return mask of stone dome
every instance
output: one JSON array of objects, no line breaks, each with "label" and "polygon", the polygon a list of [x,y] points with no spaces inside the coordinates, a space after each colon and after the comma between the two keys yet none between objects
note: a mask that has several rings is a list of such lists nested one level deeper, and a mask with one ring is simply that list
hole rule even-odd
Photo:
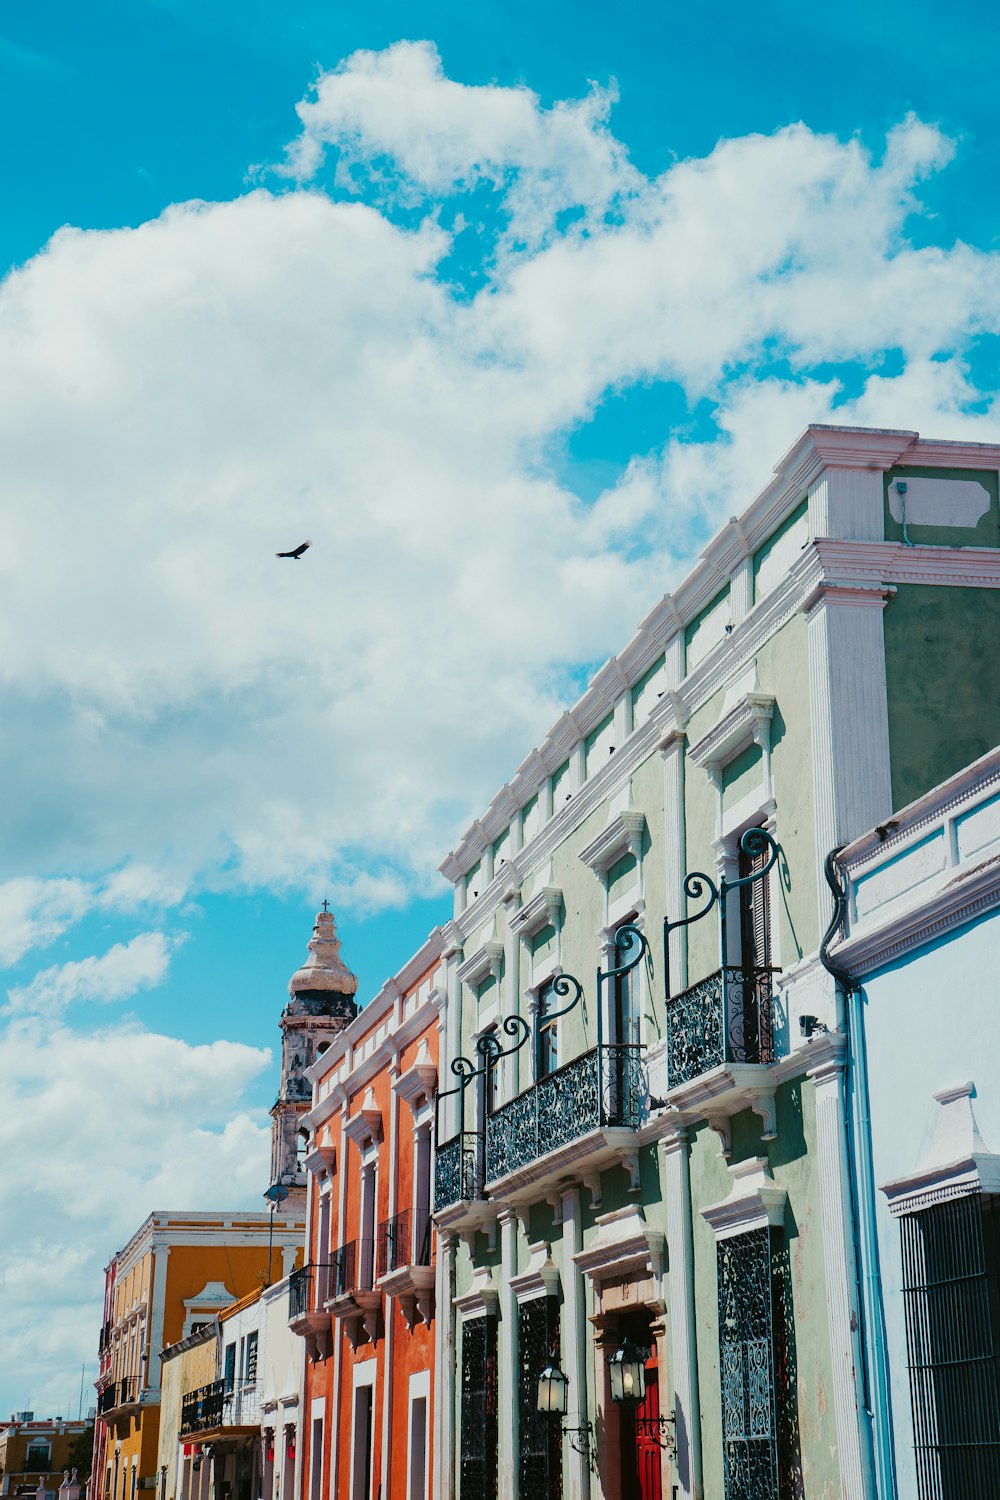
[{"label": "stone dome", "polygon": [[358,978],[349,970],[343,960],[333,912],[326,908],[317,913],[312,936],[308,944],[309,957],[290,979],[288,989],[291,998],[304,997],[320,998],[332,995],[352,996],[357,992]]}]

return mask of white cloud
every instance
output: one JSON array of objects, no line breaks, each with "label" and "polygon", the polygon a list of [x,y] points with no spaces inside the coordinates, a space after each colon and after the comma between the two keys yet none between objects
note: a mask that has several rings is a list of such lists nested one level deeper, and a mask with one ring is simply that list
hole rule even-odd
[{"label": "white cloud", "polygon": [[[301,106],[304,134],[291,154],[299,172],[318,171],[328,148],[352,175],[353,191],[256,191],[230,204],[183,203],[140,228],[98,233],[65,230],[0,288],[0,428],[7,494],[0,510],[0,683],[6,720],[0,774],[16,792],[0,814],[0,848],[12,881],[70,870],[83,882],[77,904],[170,905],[186,890],[243,883],[333,885],[360,907],[429,887],[442,852],[557,714],[576,668],[613,651],[718,523],[747,500],[805,421],[840,416],[969,435],[990,433],[992,420],[961,362],[977,336],[1000,327],[1000,256],[921,232],[919,247],[906,236],[922,178],[945,168],[954,146],[939,130],[910,118],[893,129],[881,155],[801,126],[720,143],[706,159],[678,161],[655,181],[639,175],[611,131],[608,94],[543,108],[528,88],[468,87],[446,77],[426,43],[349,57]],[[667,432],[595,506],[585,506],[557,478],[547,457],[611,393],[648,380],[673,380],[715,412],[716,434],[706,442]],[[1,954],[16,955],[74,919],[22,896],[8,927]],[[278,562],[272,554],[309,536],[314,546],[301,563]],[[473,255],[485,280],[462,288],[462,256]],[[458,251],[444,213],[468,212]],[[477,214],[482,192],[494,192],[502,212]],[[830,363],[850,370],[850,401]]]},{"label": "white cloud", "polygon": [[9,879],[0,884],[0,965],[8,966],[17,962],[32,948],[49,944],[83,916],[91,904],[91,894],[87,883],[75,878],[57,879],[43,879],[22,876]]},{"label": "white cloud", "polygon": [[27,985],[13,988],[9,993],[9,1009],[13,1012],[39,1011],[49,1015],[60,1012],[77,1000],[95,1000],[108,1003],[129,998],[140,990],[153,987],[161,983],[166,975],[172,952],[183,938],[168,939],[162,932],[144,932],[123,943],[117,943],[101,956],[92,956],[49,967],[39,972]]},{"label": "white cloud", "polygon": [[245,1092],[270,1062],[270,1052],[226,1042],[195,1046],[130,1025],[116,1025],[86,1037],[49,1018],[24,1017],[12,1023],[0,1039],[0,1221],[9,1231],[0,1237],[0,1297],[6,1312],[0,1332],[0,1370],[8,1407],[30,1394],[38,1408],[66,1413],[68,1394],[75,1414],[81,1364],[86,1363],[91,1380],[100,1320],[104,1264],[153,1209],[259,1208],[268,1170],[269,1121],[246,1109]]}]

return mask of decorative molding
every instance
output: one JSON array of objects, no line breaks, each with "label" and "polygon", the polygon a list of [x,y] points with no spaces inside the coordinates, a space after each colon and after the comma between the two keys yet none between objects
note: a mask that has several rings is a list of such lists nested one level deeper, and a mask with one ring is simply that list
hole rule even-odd
[{"label": "decorative molding", "polygon": [[722,1240],[762,1227],[771,1226],[778,1227],[783,1223],[787,1193],[784,1187],[774,1182],[767,1159],[763,1157],[753,1157],[727,1166],[733,1183],[729,1195],[718,1203],[701,1208],[701,1213],[712,1228],[717,1240]]},{"label": "decorative molding", "polygon": [[664,1233],[647,1225],[642,1205],[630,1205],[596,1217],[597,1233],[589,1246],[572,1257],[582,1273],[597,1281],[644,1267],[649,1267],[658,1286],[662,1280],[666,1239]]},{"label": "decorative molding", "polygon": [[333,1173],[336,1168],[337,1149],[331,1145],[314,1145],[304,1158],[304,1166],[307,1172],[317,1177]]},{"label": "decorative molding", "polygon": [[494,929],[494,935],[485,941],[479,950],[458,967],[458,977],[460,982],[472,986],[480,985],[489,975],[498,980],[504,953],[504,943],[496,938]]},{"label": "decorative molding", "polygon": [[499,1293],[494,1280],[493,1268],[485,1265],[480,1265],[473,1268],[470,1290],[453,1299],[453,1304],[463,1321],[476,1316],[496,1316],[499,1304]]},{"label": "decorative molding", "polygon": [[529,1246],[529,1265],[525,1271],[509,1278],[509,1286],[519,1304],[544,1296],[558,1296],[561,1288],[560,1274],[551,1257],[551,1248],[549,1242],[541,1241]]},{"label": "decorative molding", "polygon": [[905,1176],[880,1185],[892,1215],[898,1217],[919,1212],[933,1204],[975,1192],[1000,1193],[1000,1156],[990,1151],[979,1130],[972,1104],[976,1092],[974,1083],[970,1081],[933,1095],[941,1110],[936,1122],[933,1141],[922,1166]]},{"label": "decorative molding", "polygon": [[380,1140],[382,1135],[382,1115],[376,1103],[373,1091],[370,1087],[365,1095],[361,1109],[347,1119],[343,1125],[343,1133],[362,1150]]},{"label": "decorative molding", "polygon": [[562,889],[553,885],[545,885],[520,908],[518,912],[510,917],[508,924],[511,932],[521,939],[528,939],[547,925],[558,927],[559,917],[564,905],[564,899]]},{"label": "decorative molding", "polygon": [[422,1107],[433,1100],[438,1085],[438,1074],[436,1065],[432,1062],[426,1040],[424,1040],[413,1065],[400,1075],[394,1082],[392,1086],[396,1094],[409,1106],[414,1117]]},{"label": "decorative molding", "polygon": [[707,770],[720,769],[748,744],[757,743],[767,755],[770,747],[770,728],[776,700],[772,694],[749,692],[742,695],[733,707],[729,709],[710,731],[688,750],[689,757],[697,767]]},{"label": "decorative molding", "polygon": [[642,840],[646,830],[646,819],[644,813],[632,807],[626,807],[615,813],[611,814],[605,828],[579,852],[579,859],[590,868],[595,875],[603,877],[616,862],[630,853],[638,864],[641,860]]}]

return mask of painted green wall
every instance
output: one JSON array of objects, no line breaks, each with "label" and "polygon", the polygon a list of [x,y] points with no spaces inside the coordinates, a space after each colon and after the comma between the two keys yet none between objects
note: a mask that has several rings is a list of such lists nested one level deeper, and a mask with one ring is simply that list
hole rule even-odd
[{"label": "painted green wall", "polygon": [[751,743],[723,768],[722,778],[723,809],[728,812],[745,796],[761,785],[763,777],[763,754],[760,746]]},{"label": "painted green wall", "polygon": [[893,809],[901,808],[1000,743],[1000,679],[996,659],[996,644],[1000,636],[1000,590],[910,584],[900,585],[883,613],[885,646]]},{"label": "painted green wall", "polygon": [[971,481],[982,485],[989,498],[989,509],[974,527],[916,525],[908,520],[906,530],[909,541],[914,544],[930,545],[995,547],[1000,546],[1000,510],[996,472],[990,471],[910,466],[891,468],[885,475],[883,484],[884,496],[885,534],[887,540],[903,541],[903,525],[891,515],[889,504],[891,486],[898,480],[922,479]]},{"label": "painted green wall", "polygon": [[[773,1177],[788,1193],[784,1224],[784,1243],[794,1330],[789,1350],[805,1496],[834,1496],[840,1493],[824,1262],[815,1134],[815,1095],[808,1079],[784,1085],[777,1092],[778,1140],[762,1143],[760,1119],[749,1111],[733,1118],[733,1161],[759,1156],[768,1157]],[[716,1239],[700,1210],[727,1197],[732,1184],[725,1162],[719,1157],[719,1138],[704,1125],[691,1131],[691,1174],[697,1351],[699,1366],[705,1496],[723,1495],[721,1399],[719,1377]]]}]

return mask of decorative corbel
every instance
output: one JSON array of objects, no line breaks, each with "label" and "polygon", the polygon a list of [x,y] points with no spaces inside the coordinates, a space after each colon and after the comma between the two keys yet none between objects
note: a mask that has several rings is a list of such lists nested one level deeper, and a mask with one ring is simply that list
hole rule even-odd
[{"label": "decorative corbel", "polygon": [[765,1141],[777,1139],[776,1120],[776,1090],[772,1088],[755,1090],[751,1098],[751,1107],[754,1113],[760,1116],[763,1123],[761,1139]]},{"label": "decorative corbel", "polygon": [[732,1155],[731,1118],[723,1116],[717,1116],[706,1119],[709,1127],[718,1137],[720,1144],[718,1156],[728,1161]]},{"label": "decorative corbel", "polygon": [[602,1195],[601,1178],[599,1172],[589,1174],[581,1174],[581,1181],[590,1193],[591,1207],[594,1211],[602,1207]]}]

